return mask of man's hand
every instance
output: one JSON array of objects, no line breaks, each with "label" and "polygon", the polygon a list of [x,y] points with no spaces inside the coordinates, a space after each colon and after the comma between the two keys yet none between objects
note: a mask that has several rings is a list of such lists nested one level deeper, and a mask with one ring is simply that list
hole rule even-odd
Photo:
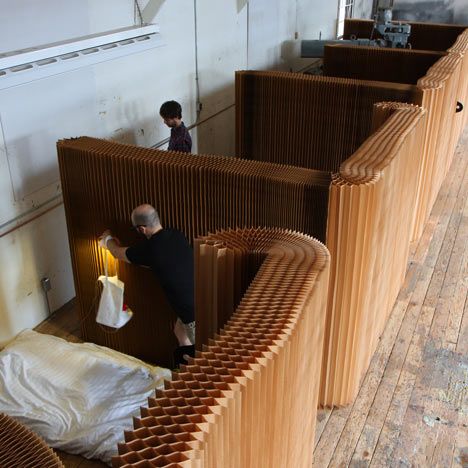
[{"label": "man's hand", "polygon": [[108,249],[107,243],[110,239],[114,239],[112,235],[110,230],[105,230],[99,238],[99,245],[101,248]]},{"label": "man's hand", "polygon": [[110,230],[105,230],[99,238],[99,246],[110,251],[114,258],[128,262],[129,262],[126,256],[126,251],[127,247],[123,247],[120,242],[117,238],[112,236]]}]

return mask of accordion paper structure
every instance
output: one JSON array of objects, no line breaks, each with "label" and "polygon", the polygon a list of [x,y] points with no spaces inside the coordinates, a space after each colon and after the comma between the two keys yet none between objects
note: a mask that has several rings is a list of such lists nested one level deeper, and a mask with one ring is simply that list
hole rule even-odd
[{"label": "accordion paper structure", "polygon": [[[329,264],[329,254],[322,244],[307,236],[279,229],[246,229],[224,231],[198,239],[195,244],[196,276],[198,280],[197,307],[211,312],[203,317],[223,324],[223,316],[231,316],[218,334],[206,344],[189,365],[183,367],[149,403],[149,407],[142,409],[142,417],[134,420],[135,430],[125,433],[125,442],[119,445],[119,456],[113,458],[113,467],[130,466],[147,461],[155,466],[185,466],[210,468],[229,467],[311,467],[321,359],[320,352],[324,331]],[[237,307],[236,286],[251,282]],[[216,314],[211,306],[219,301],[223,301]]]},{"label": "accordion paper structure", "polygon": [[98,247],[97,236],[109,227],[125,246],[142,240],[131,230],[130,215],[134,207],[142,203],[151,203],[158,209],[163,226],[181,229],[192,243],[195,237],[224,228],[260,226],[294,229],[324,241],[331,173],[254,161],[247,161],[229,157],[196,155],[147,149],[84,137],[58,142],[59,159],[75,283],[84,339],[169,367],[172,360],[172,351],[176,345],[172,331],[172,322],[175,317],[153,273],[147,269],[115,261],[109,254],[109,275],[117,275],[125,285],[125,301],[133,310],[132,320],[117,332],[107,333],[95,321],[95,314],[91,313],[96,297],[96,280],[104,271],[104,250]]},{"label": "accordion paper structure", "polygon": [[[413,27],[413,50],[392,51],[336,46],[326,48],[324,69],[330,76],[312,76],[287,72],[241,71],[236,74],[236,158],[159,151],[85,137],[58,142],[58,153],[77,295],[81,312],[85,339],[167,365],[172,347],[171,320],[175,319],[151,273],[130,265],[116,264],[135,314],[130,323],[113,335],[105,335],[86,314],[93,302],[95,278],[102,272],[103,260],[95,239],[108,226],[127,245],[137,240],[129,230],[131,210],[140,203],[151,203],[159,210],[163,226],[181,229],[193,244],[195,252],[197,355],[135,419],[135,430],[126,434],[114,466],[149,466],[258,467],[311,466],[314,427],[302,425],[305,416],[312,426],[316,402],[329,407],[349,404],[355,397],[404,279],[411,242],[419,238],[452,159],[453,153],[468,116],[463,108],[468,94],[468,34],[463,28],[435,25]],[[375,64],[385,60],[392,64],[386,82]],[[444,48],[432,47],[435,31],[443,38]],[[271,412],[271,425],[265,423],[265,412]],[[307,289],[294,289],[307,283]]]},{"label": "accordion paper structure", "polygon": [[[354,399],[394,303],[405,274],[410,242],[419,238],[451,162],[455,147],[467,120],[467,111],[457,112],[468,100],[468,32],[464,28],[438,25],[417,25],[415,35],[419,48],[428,47],[425,51],[392,50],[349,46],[326,46],[324,70],[339,76],[314,76],[282,72],[246,71],[236,73],[236,152],[245,158],[333,172],[327,220],[327,244],[332,260],[320,403],[327,406],[348,404]],[[434,51],[428,38],[437,32],[447,36],[448,49]],[[377,81],[378,68],[392,68],[391,82]],[[411,76],[403,65],[412,68]]]},{"label": "accordion paper structure", "polygon": [[12,468],[25,467],[64,468],[64,466],[59,458],[51,448],[37,435],[19,422],[7,415],[0,413],[0,465],[4,468]]}]

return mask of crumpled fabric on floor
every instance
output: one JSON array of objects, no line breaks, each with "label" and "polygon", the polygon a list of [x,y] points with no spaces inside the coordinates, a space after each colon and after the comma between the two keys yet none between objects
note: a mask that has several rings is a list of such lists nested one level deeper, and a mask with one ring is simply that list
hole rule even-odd
[{"label": "crumpled fabric on floor", "polygon": [[147,405],[147,398],[153,395],[155,388],[162,388],[164,379],[170,379],[170,370],[148,365],[137,359],[107,348],[89,343],[70,343],[60,338],[35,332],[31,330],[24,330],[0,352],[0,411],[15,418],[42,437],[51,447],[90,458],[97,458],[109,463],[117,451],[117,443],[123,441],[123,431],[132,429],[132,416],[139,416],[139,407]]}]

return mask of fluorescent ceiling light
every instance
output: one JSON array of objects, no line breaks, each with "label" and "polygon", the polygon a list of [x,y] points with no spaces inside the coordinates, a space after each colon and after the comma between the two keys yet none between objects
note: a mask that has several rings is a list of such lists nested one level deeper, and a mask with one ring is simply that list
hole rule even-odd
[{"label": "fluorescent ceiling light", "polygon": [[0,54],[0,89],[23,84],[38,79],[62,73],[87,66],[161,46],[163,43],[160,37],[158,25],[150,24],[139,27],[135,26],[77,38],[65,41],[53,43],[31,48]]}]

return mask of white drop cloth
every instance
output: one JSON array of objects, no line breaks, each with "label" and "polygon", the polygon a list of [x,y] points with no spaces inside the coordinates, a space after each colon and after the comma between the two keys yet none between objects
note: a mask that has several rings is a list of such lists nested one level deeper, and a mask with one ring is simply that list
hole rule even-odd
[{"label": "white drop cloth", "polygon": [[170,379],[170,370],[147,365],[141,361],[113,350],[89,343],[77,344],[26,329],[0,352],[0,411],[14,417],[38,434],[52,447],[90,458],[98,458],[109,464],[111,456],[116,454],[117,443],[123,440],[123,431],[132,429],[132,415],[139,415],[139,406],[147,406],[147,397],[153,394],[155,388],[162,388],[164,379]]}]

